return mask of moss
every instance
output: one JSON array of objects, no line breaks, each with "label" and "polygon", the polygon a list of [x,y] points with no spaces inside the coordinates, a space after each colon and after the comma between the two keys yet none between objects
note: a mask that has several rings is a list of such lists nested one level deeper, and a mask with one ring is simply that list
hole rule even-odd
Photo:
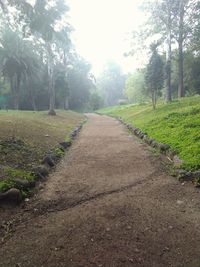
[{"label": "moss", "polygon": [[5,192],[10,189],[14,187],[15,186],[15,182],[13,180],[9,179],[7,180],[1,180],[0,183],[0,191],[1,193]]},{"label": "moss", "polygon": [[180,100],[173,101],[172,103],[168,104],[159,103],[156,110],[152,110],[151,104],[143,106],[139,105],[134,105],[118,106],[101,110],[99,112],[113,116],[122,118],[126,122],[139,128],[151,138],[157,140],[158,142],[168,144],[173,150],[177,152],[180,158],[184,161],[182,167],[187,170],[196,170],[200,169],[200,95],[195,97],[187,97]]},{"label": "moss", "polygon": [[63,157],[65,153],[62,149],[58,148],[57,148],[53,150],[53,153],[56,157],[61,158]]},{"label": "moss", "polygon": [[12,180],[13,178],[13,180],[17,178],[29,181],[34,181],[36,179],[35,175],[31,172],[26,171],[21,169],[17,169],[7,168],[5,172],[7,176],[9,176]]}]

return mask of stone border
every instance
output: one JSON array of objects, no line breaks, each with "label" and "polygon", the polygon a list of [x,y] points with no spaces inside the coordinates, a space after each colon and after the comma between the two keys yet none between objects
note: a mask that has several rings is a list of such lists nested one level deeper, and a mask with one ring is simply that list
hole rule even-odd
[{"label": "stone border", "polygon": [[[129,131],[142,140],[147,144],[161,153],[167,156],[167,157],[172,163],[175,168],[174,172],[174,176],[178,177],[179,180],[184,181],[195,181],[196,179],[200,179],[200,170],[194,171],[194,172],[181,169],[180,167],[183,162],[169,145],[160,143],[153,139],[152,139],[146,134],[139,129],[123,121],[122,118],[117,118],[117,120],[127,127]],[[198,185],[197,183],[196,187],[200,187],[199,183]]]},{"label": "stone border", "polygon": [[[21,193],[20,189],[21,190],[29,190],[34,188],[42,182],[46,180],[50,172],[56,165],[61,159],[63,157],[54,154],[51,152],[46,155],[41,162],[41,165],[38,166],[33,169],[32,168],[32,173],[36,176],[36,180],[30,182],[26,180],[20,179],[15,179],[15,187],[10,189],[3,193],[0,193],[0,203],[3,202],[8,203],[19,204],[23,201]],[[60,145],[56,148],[62,152],[65,152],[70,148],[72,144],[74,139],[75,139],[82,128],[84,123],[86,122],[86,118],[82,123],[71,132],[70,136],[71,140],[69,141],[65,141],[58,144]]]}]

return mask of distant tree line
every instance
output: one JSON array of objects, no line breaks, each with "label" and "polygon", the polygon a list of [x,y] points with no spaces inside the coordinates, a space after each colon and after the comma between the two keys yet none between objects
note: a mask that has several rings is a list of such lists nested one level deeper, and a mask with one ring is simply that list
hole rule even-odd
[{"label": "distant tree line", "polygon": [[145,12],[147,19],[144,25],[137,32],[133,32],[134,43],[139,44],[129,53],[133,55],[149,49],[149,61],[146,67],[137,70],[134,74],[130,74],[126,82],[125,89],[125,93],[130,102],[141,102],[147,100],[150,95],[154,109],[156,105],[156,99],[162,95],[168,103],[174,98],[179,98],[190,95],[200,94],[200,7],[200,2],[195,0],[155,0],[153,1],[143,1],[142,10]]},{"label": "distant tree line", "polygon": [[6,0],[0,2],[0,66],[1,70],[0,83],[0,108],[12,109],[41,110],[49,109],[49,115],[55,115],[55,109],[59,108],[80,110],[98,108],[102,100],[96,91],[95,81],[90,72],[91,68],[90,64],[77,54],[75,49],[71,41],[72,26],[66,20],[69,9],[64,0],[36,0],[34,5],[24,0]]}]

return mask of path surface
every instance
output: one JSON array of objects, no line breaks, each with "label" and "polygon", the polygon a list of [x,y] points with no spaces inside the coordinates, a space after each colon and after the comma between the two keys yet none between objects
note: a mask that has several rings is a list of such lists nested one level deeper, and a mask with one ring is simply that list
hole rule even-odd
[{"label": "path surface", "polygon": [[173,266],[180,267],[200,267],[200,191],[189,184],[183,185],[165,173],[160,162],[149,150],[147,146],[140,143],[138,139],[129,135],[128,131],[117,121],[108,117],[89,114],[89,121],[83,128],[78,138],[56,171],[49,178],[43,190],[30,205],[27,210],[28,215],[16,228],[14,234],[0,246],[0,266],[37,267],[118,267],[122,266],[163,267]]}]

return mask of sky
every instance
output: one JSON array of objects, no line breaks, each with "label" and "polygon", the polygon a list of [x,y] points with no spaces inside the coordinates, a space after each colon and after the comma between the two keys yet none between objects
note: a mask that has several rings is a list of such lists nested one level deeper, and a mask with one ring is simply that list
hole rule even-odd
[{"label": "sky", "polygon": [[74,26],[75,30],[72,36],[78,53],[91,63],[93,73],[98,76],[101,72],[106,62],[112,60],[120,64],[124,73],[133,72],[141,63],[132,57],[124,57],[124,53],[130,51],[130,32],[138,28],[138,27],[144,20],[144,15],[139,11],[138,6],[141,0],[66,0],[66,1],[70,8],[69,17],[70,15],[70,23]]}]

